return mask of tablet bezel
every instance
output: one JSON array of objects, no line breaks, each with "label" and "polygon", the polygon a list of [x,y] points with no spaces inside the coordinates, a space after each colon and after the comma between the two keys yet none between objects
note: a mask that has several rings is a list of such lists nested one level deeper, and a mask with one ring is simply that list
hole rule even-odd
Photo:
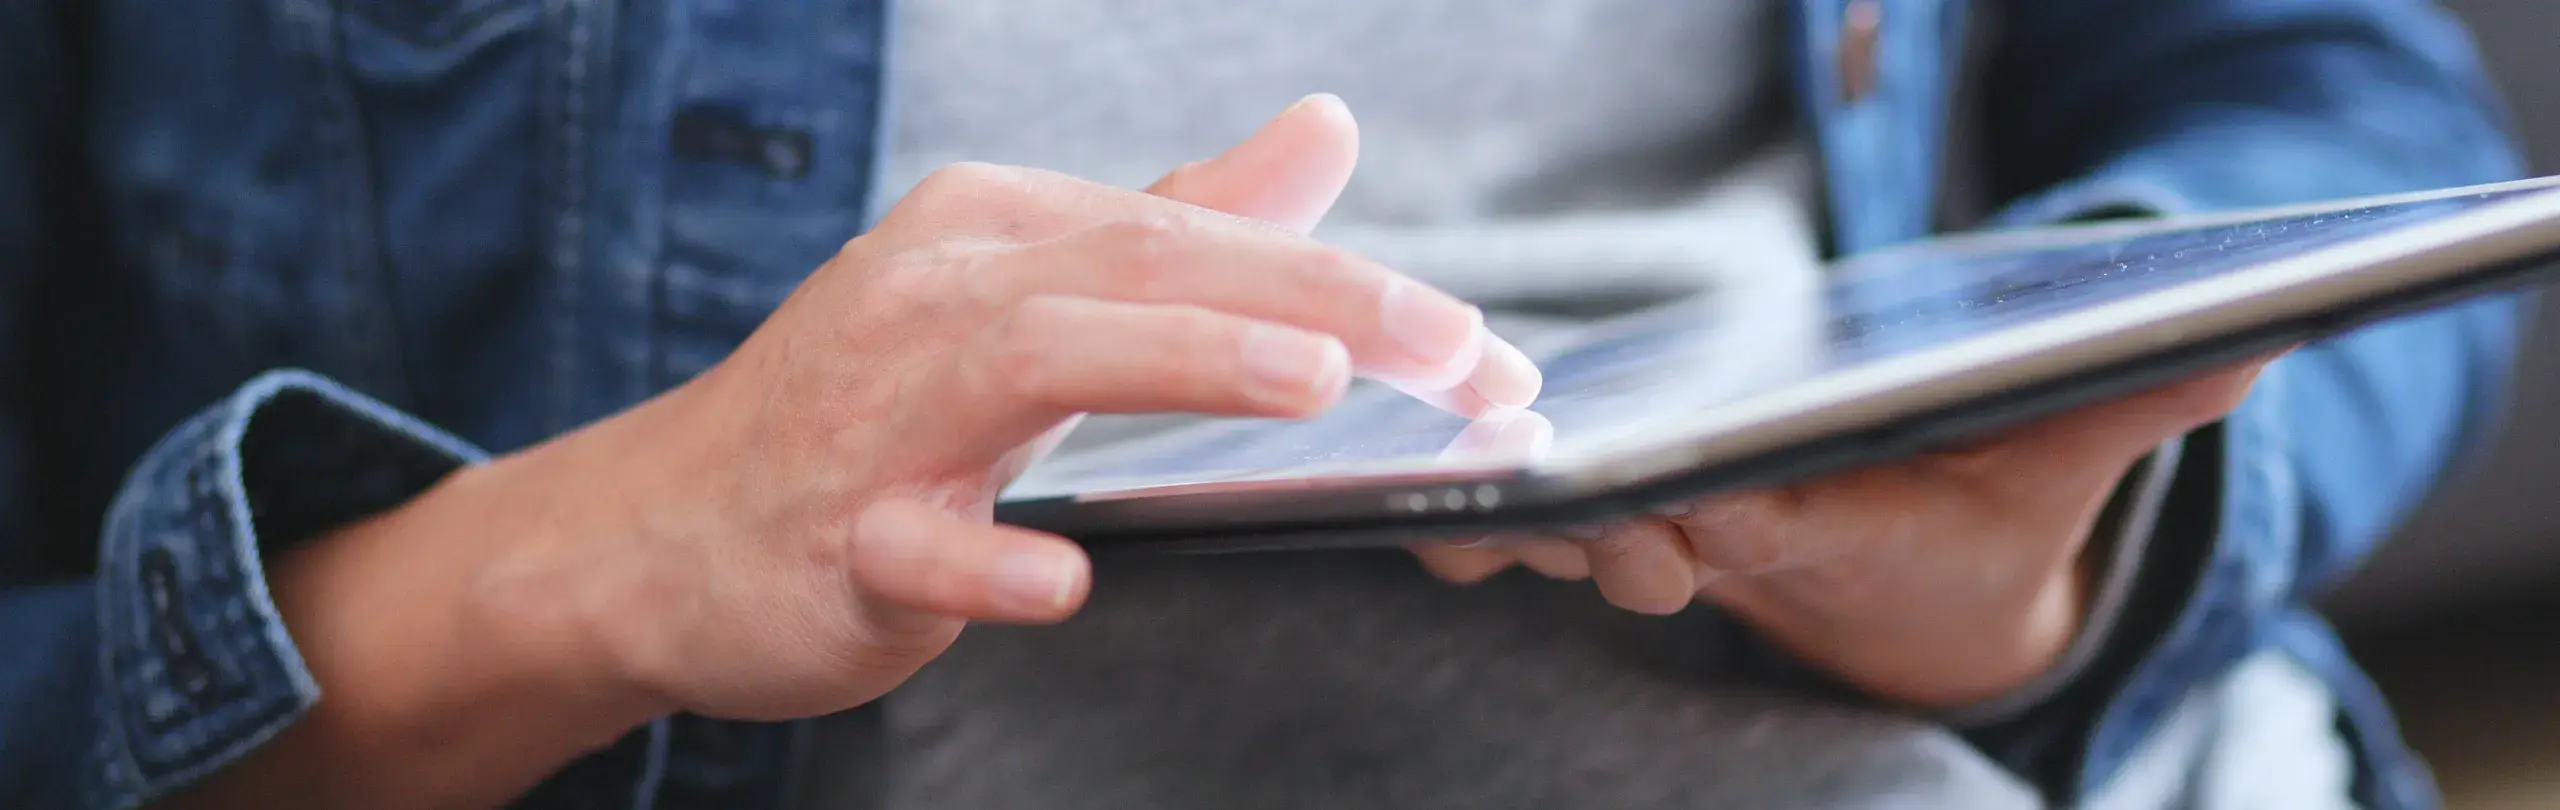
[{"label": "tablet bezel", "polygon": [[[2524,189],[2545,191],[2230,271],[2209,283],[2176,285],[1815,378],[1710,409],[1674,433],[1542,460],[1532,467],[1328,473],[1311,477],[1190,484],[1003,503],[997,517],[1008,523],[1056,532],[1096,548],[1220,551],[1386,545],[1428,538],[1509,532],[1625,517],[1660,503],[1896,458],[2077,405],[2130,393],[2385,317],[2527,281],[2560,257],[2560,192],[2557,178],[2145,222],[1956,237],[1920,249],[1979,252],[2054,246]],[[1841,266],[1850,272],[1866,258],[1853,257]]]}]

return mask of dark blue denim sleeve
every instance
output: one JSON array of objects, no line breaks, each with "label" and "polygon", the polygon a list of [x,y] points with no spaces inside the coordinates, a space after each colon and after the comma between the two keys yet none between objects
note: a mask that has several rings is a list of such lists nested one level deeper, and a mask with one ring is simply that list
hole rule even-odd
[{"label": "dark blue denim sleeve", "polygon": [[92,752],[82,768],[88,806],[121,807],[183,784],[255,748],[297,718],[321,697],[267,593],[262,559],[321,531],[402,503],[480,453],[461,442],[312,374],[278,371],[261,376],[164,436],[132,469],[106,518],[94,583],[96,648],[83,657],[99,679],[88,708]]},{"label": "dark blue denim sleeve", "polygon": [[[480,450],[318,375],[288,370],[264,374],[168,433],[133,466],[106,518],[95,574],[84,580],[0,588],[0,726],[0,807],[128,808],[175,790],[256,749],[322,699],[267,589],[262,566],[269,556],[328,529],[401,504],[461,466],[483,459]],[[665,763],[668,722],[662,719],[560,772],[525,799],[526,807],[644,807]],[[0,536],[0,545],[29,539]]]},{"label": "dark blue denim sleeve", "polygon": [[[2009,225],[2053,221],[2092,211],[2173,212],[2250,207],[2495,181],[2517,176],[2520,162],[2466,35],[2448,16],[2418,0],[2085,0],[2011,3],[1991,79],[1992,132],[2002,181],[2026,194],[2002,218]],[[2521,300],[2501,295],[2405,317],[2308,346],[2272,366],[2233,417],[2195,437],[2142,575],[2147,615],[2122,626],[2107,662],[2064,696],[2005,724],[1972,730],[1973,739],[2064,797],[2101,784],[2181,696],[2273,639],[2327,637],[2303,632],[2310,592],[2353,568],[2452,464],[2481,443],[2503,397],[2519,326]],[[2358,787],[2366,806],[2423,806],[2421,775],[2387,773]],[[2387,727],[2387,713],[2362,689],[2339,698],[2369,731]],[[2412,762],[2386,733],[2359,738],[2369,763]],[[2362,683],[2340,655],[2308,654],[2334,685]]]},{"label": "dark blue denim sleeve", "polygon": [[[38,334],[33,313],[66,274],[88,271],[70,210],[79,207],[79,75],[67,50],[76,0],[0,1],[0,808],[126,808],[168,793],[255,750],[321,698],[271,600],[262,571],[269,555],[334,525],[399,504],[480,453],[462,442],[315,375],[286,371],[261,376],[167,432],[130,467],[102,522],[83,516],[76,527],[43,520],[59,512],[36,500],[47,484],[36,431],[76,427],[39,424],[33,415],[45,400],[33,362],[108,362]],[[530,806],[630,807],[643,805],[665,757],[665,722],[568,768],[527,799]]]},{"label": "dark blue denim sleeve", "polygon": [[261,560],[269,553],[332,526],[399,504],[479,453],[466,445],[312,374],[279,371],[261,376],[165,435],[131,470],[106,519],[95,574],[86,580],[0,590],[0,640],[12,653],[0,670],[0,787],[12,806],[122,808],[167,793],[252,750],[292,722],[320,697],[266,589]]},{"label": "dark blue denim sleeve", "polygon": [[56,24],[50,5],[28,2],[0,3],[0,807],[68,806],[76,797],[76,774],[85,757],[84,744],[96,736],[88,727],[85,708],[66,708],[64,702],[80,700],[96,679],[95,600],[85,582],[47,581],[30,545],[32,511],[28,464],[27,317],[40,267],[48,261],[47,222],[40,207],[49,165],[63,155],[64,135],[51,121],[68,107],[66,60],[50,35]]}]

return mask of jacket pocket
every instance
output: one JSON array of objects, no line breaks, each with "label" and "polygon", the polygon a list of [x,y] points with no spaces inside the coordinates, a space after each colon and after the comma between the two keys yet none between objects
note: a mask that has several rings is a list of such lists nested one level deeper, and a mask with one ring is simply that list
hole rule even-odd
[{"label": "jacket pocket", "polygon": [[427,47],[441,46],[469,40],[497,29],[528,25],[538,14],[538,5],[530,0],[452,0],[445,2],[430,0],[347,0],[343,6],[346,15],[369,33]]},{"label": "jacket pocket", "polygon": [[347,0],[340,14],[344,57],[363,79],[386,83],[434,80],[467,68],[492,51],[504,49],[509,43],[526,41],[540,28],[541,6],[531,0],[454,0],[450,2],[420,2],[416,0]]},{"label": "jacket pocket", "polygon": [[[259,223],[270,219],[173,195],[151,195],[120,211],[117,265],[141,273],[128,289],[137,290],[146,340],[159,356],[180,357],[191,367],[217,369],[229,377],[266,367],[308,361],[302,350],[318,335],[300,326],[319,320],[298,289],[303,278],[301,257],[267,251]],[[303,317],[283,317],[297,311]]]}]

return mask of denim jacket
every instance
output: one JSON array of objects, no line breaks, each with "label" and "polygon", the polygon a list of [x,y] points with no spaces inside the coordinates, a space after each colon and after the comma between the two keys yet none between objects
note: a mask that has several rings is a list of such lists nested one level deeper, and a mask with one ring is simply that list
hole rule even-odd
[{"label": "denim jacket", "polygon": [[[883,0],[817,2],[530,0],[261,0],[173,5],[126,0],[0,1],[0,651],[0,806],[130,808],[252,752],[321,698],[262,579],[262,559],[339,523],[398,504],[450,470],[588,422],[684,380],[724,356],[801,277],[867,224],[889,54]],[[2419,0],[1800,0],[1792,5],[1800,102],[1823,153],[1832,249],[1849,253],[1943,228],[1967,188],[1997,224],[2250,206],[2507,179],[2519,168],[2467,39]],[[2488,299],[2397,320],[2311,346],[2274,365],[2234,416],[2192,438],[2129,613],[2079,680],[2025,713],[1965,732],[2063,802],[2103,783],[2179,697],[2252,651],[2280,647],[2322,674],[2340,698],[2366,807],[2432,807],[2432,788],[2375,694],[2305,604],[2309,594],[2350,568],[2482,433],[2503,387],[2519,316],[2513,299]],[[772,807],[793,727],[665,718],[557,774],[523,801],[527,807]],[[1804,676],[1772,659],[1770,677]]]}]

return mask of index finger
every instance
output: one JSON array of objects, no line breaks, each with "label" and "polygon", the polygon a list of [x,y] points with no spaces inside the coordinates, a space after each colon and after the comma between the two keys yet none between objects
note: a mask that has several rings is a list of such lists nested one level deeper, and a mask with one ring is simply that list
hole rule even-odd
[{"label": "index finger", "polygon": [[1426,400],[1470,418],[1498,408],[1526,406],[1541,386],[1538,371],[1520,352],[1485,329],[1481,310],[1374,262],[1300,236],[1157,198],[1138,195],[1140,206],[1161,206],[1161,216],[1111,222],[1020,249],[987,267],[996,297],[1016,300],[1038,294],[1060,294],[1137,303],[1190,305],[1336,336],[1348,350],[1356,371],[1412,393],[1454,392]]}]

